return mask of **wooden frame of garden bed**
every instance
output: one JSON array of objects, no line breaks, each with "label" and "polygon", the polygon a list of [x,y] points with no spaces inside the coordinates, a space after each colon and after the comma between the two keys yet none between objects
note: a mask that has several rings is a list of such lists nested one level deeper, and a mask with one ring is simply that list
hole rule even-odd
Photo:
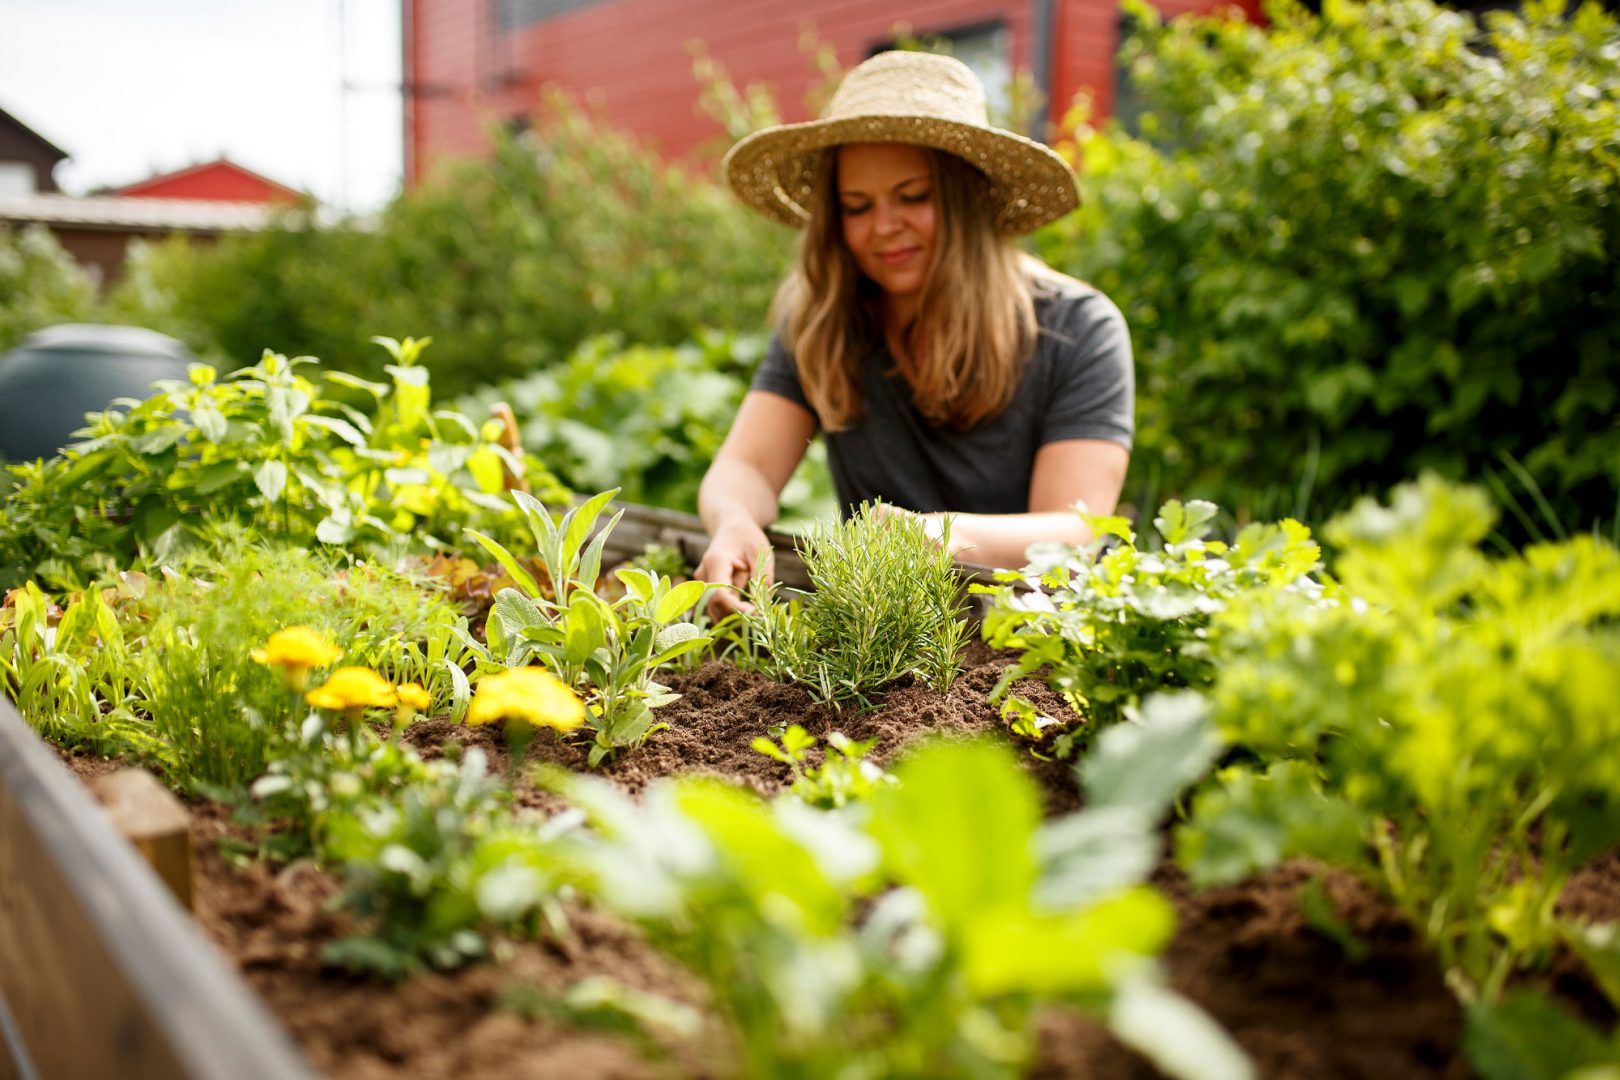
[{"label": "wooden frame of garden bed", "polygon": [[317,1075],[265,1007],[208,942],[152,870],[118,834],[93,798],[6,702],[0,698],[0,1080],[75,1080],[90,1077],[296,1080]]},{"label": "wooden frame of garden bed", "polygon": [[[624,514],[604,545],[604,565],[640,556],[650,543],[675,548],[689,565],[695,566],[706,552],[710,539],[701,521],[697,516],[676,511],[630,503],[613,502],[608,511],[622,510]],[[766,535],[774,550],[776,580],[790,588],[807,591],[813,587],[797,550],[794,536],[768,529]],[[970,563],[960,563],[961,570],[972,583],[994,583],[994,569]]]}]

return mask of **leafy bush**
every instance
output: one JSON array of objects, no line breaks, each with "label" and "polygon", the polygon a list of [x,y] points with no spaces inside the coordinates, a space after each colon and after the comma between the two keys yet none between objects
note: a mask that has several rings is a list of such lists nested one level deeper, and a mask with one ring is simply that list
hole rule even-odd
[{"label": "leafy bush", "polygon": [[265,233],[228,238],[207,250],[174,245],[150,252],[135,267],[127,288],[156,307],[148,321],[196,347],[226,355],[256,355],[268,344],[321,357],[375,378],[382,366],[364,355],[366,336],[383,327],[401,327],[443,342],[427,361],[442,392],[456,394],[556,363],[587,339],[610,331],[636,343],[688,341],[701,327],[757,330],[788,255],[792,234],[747,212],[716,182],[672,164],[558,96],[543,102],[527,135],[492,133],[493,153],[485,160],[455,162],[388,206],[371,222],[316,223],[308,214],[293,214]]},{"label": "leafy bush", "polygon": [[1515,460],[1565,525],[1612,521],[1620,488],[1620,325],[1611,314],[1620,308],[1620,148],[1612,137],[1620,115],[1620,28],[1595,2],[1565,17],[1563,0],[1527,3],[1522,15],[1493,11],[1482,37],[1472,19],[1423,0],[1325,4],[1319,17],[1290,2],[1271,4],[1269,29],[1218,16],[1161,22],[1146,6],[1135,7],[1141,33],[1125,47],[1134,84],[1148,105],[1139,140],[1117,129],[1077,133],[1087,205],[1038,237],[1047,260],[1095,283],[1120,303],[1134,332],[1140,376],[1141,426],[1129,491],[1200,494],[1259,516],[1321,517],[1429,467],[1451,477],[1488,477]]},{"label": "leafy bush", "polygon": [[373,397],[373,416],[321,394],[299,370],[316,362],[267,352],[260,363],[219,380],[207,365],[194,365],[189,383],[167,383],[145,401],[121,400],[92,421],[83,440],[52,461],[7,468],[21,483],[8,496],[0,530],[0,589],[37,577],[72,588],[143,559],[170,557],[202,539],[211,522],[240,522],[292,544],[349,544],[361,550],[440,549],[459,542],[462,527],[475,523],[502,537],[523,530],[522,518],[503,496],[506,472],[531,476],[539,493],[557,502],[567,495],[536,461],[523,462],[503,448],[494,424],[476,424],[458,413],[432,409],[426,369],[415,362],[424,342],[379,339],[397,362],[386,367],[391,384],[370,383],[342,372],[328,373],[329,383]]},{"label": "leafy bush", "polygon": [[[1147,695],[1165,689],[1206,688],[1217,675],[1219,652],[1210,627],[1215,616],[1234,600],[1254,591],[1289,590],[1314,595],[1320,586],[1308,576],[1318,565],[1319,550],[1306,527],[1289,518],[1278,524],[1250,523],[1231,544],[1209,537],[1218,511],[1212,502],[1166,502],[1153,522],[1163,544],[1159,550],[1141,549],[1125,518],[1087,516],[1097,540],[1080,549],[1056,543],[1033,546],[1030,565],[1020,572],[1000,571],[997,585],[972,587],[993,599],[982,625],[983,637],[992,647],[1020,652],[990,693],[1019,734],[1035,740],[1055,734],[1053,750],[1063,757],[1097,731],[1119,722]],[[1040,714],[1031,702],[1009,691],[1014,681],[1044,670],[1046,681],[1079,715],[1078,727]]]},{"label": "leafy bush", "polygon": [[1380,887],[1424,934],[1462,1000],[1496,1002],[1513,971],[1544,959],[1561,939],[1582,948],[1578,932],[1555,912],[1560,893],[1572,870],[1620,836],[1620,711],[1620,550],[1590,537],[1528,547],[1521,555],[1492,560],[1477,550],[1494,517],[1482,490],[1453,486],[1431,475],[1396,489],[1387,507],[1366,499],[1324,531],[1342,553],[1333,567],[1342,585],[1317,598],[1294,590],[1260,590],[1239,598],[1220,616],[1226,661],[1212,689],[1215,718],[1226,738],[1261,760],[1231,769],[1194,801],[1192,821],[1178,832],[1178,854],[1197,883],[1230,881],[1284,857],[1303,853],[1349,869]]},{"label": "leafy bush", "polygon": [[57,323],[93,320],[97,306],[95,286],[44,226],[33,225],[19,230],[0,222],[0,354],[11,349],[34,331]]}]

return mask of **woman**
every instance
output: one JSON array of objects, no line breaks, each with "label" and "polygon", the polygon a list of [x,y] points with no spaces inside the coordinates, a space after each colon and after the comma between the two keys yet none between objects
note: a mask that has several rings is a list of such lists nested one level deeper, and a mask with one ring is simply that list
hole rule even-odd
[{"label": "woman", "polygon": [[[1020,253],[1012,238],[1072,211],[1079,203],[1074,176],[1062,158],[1040,143],[988,126],[983,88],[970,70],[952,58],[894,51],[873,57],[848,73],[820,121],[767,129],[739,141],[723,163],[727,180],[745,202],[776,220],[804,227],[797,266],[779,291],[772,311],[778,330],[699,492],[699,509],[712,540],[696,576],[743,587],[768,544],[763,530],[778,515],[778,497],[817,431],[824,433],[837,493],[846,513],[864,501],[882,499],[894,512],[920,514],[936,528],[947,514],[952,554],[970,562],[1022,567],[1026,547],[1037,541],[1085,542],[1089,534],[1073,508],[1112,513],[1125,476],[1133,430],[1134,384],[1129,341],[1123,318],[1106,296]],[[712,608],[718,613],[741,606],[737,594],[722,590]]]}]

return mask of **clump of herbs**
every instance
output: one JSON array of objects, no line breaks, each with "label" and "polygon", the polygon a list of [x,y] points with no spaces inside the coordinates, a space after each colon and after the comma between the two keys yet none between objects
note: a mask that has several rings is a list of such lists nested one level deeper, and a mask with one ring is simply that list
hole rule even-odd
[{"label": "clump of herbs", "polygon": [[729,655],[741,666],[807,685],[815,700],[837,707],[873,708],[880,690],[908,676],[939,693],[947,692],[959,671],[966,646],[966,586],[949,553],[949,525],[937,541],[919,516],[886,513],[866,504],[845,521],[817,521],[797,545],[815,591],[801,601],[778,601],[774,589],[756,578],[746,593],[755,610],[738,618],[726,631],[732,643]]}]

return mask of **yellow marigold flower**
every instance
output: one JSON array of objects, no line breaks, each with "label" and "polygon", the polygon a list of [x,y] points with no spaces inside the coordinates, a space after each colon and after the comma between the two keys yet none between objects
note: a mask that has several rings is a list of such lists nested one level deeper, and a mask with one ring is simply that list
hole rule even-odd
[{"label": "yellow marigold flower", "polygon": [[397,697],[394,686],[371,669],[360,667],[343,667],[331,674],[324,684],[308,692],[304,698],[311,706],[334,710],[350,710],[368,707],[391,708],[395,706]]},{"label": "yellow marigold flower", "polygon": [[250,656],[256,663],[278,667],[304,669],[327,666],[343,655],[343,650],[329,642],[318,632],[303,626],[292,626],[271,634],[264,648],[251,650]]},{"label": "yellow marigold flower", "polygon": [[398,704],[412,709],[419,712],[427,710],[431,704],[431,696],[421,685],[415,682],[410,682],[397,687]]},{"label": "yellow marigold flower", "polygon": [[489,724],[504,720],[568,731],[579,727],[585,720],[585,706],[571,689],[541,667],[525,667],[512,669],[486,676],[479,682],[467,716],[468,723],[475,725]]}]

